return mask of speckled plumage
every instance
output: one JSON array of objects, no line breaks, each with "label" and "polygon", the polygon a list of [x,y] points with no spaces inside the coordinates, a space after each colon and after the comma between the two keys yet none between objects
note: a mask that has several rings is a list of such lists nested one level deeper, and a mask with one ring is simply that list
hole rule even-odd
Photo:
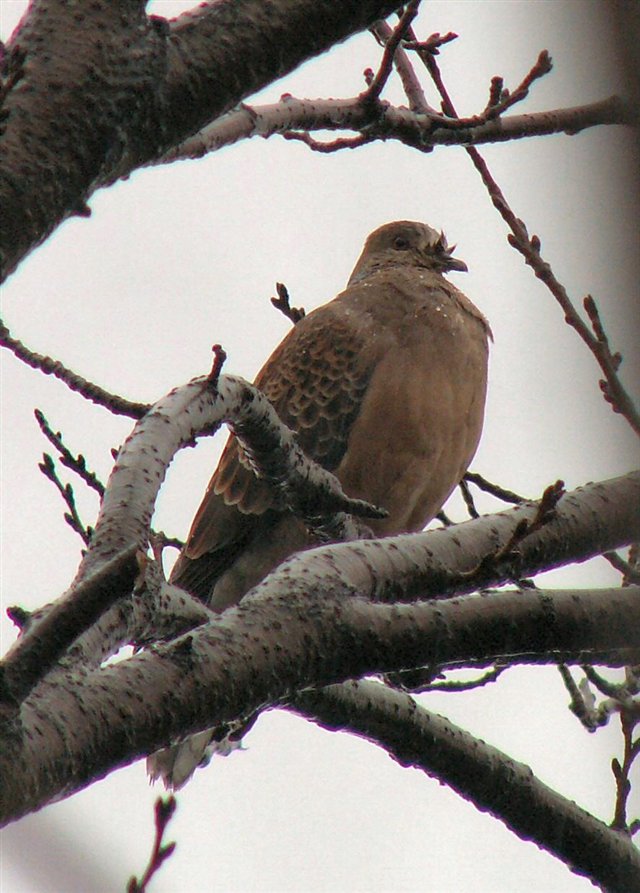
[{"label": "speckled plumage", "polygon": [[[379,228],[369,236],[344,292],[299,321],[270,357],[255,380],[284,422],[295,431],[305,452],[338,476],[346,493],[386,508],[388,517],[370,523],[376,534],[383,535],[420,530],[437,512],[462,477],[476,449],[482,429],[486,386],[489,325],[474,305],[441,274],[449,270],[467,270],[452,254],[443,236],[422,223],[399,221]],[[237,440],[231,435],[194,520],[186,544],[174,568],[171,580],[220,611],[242,599],[243,594],[290,554],[309,545],[303,525],[288,512],[273,509],[269,486],[257,478],[243,462]],[[205,731],[179,745],[164,749],[150,757],[148,766],[152,779],[161,776],[169,787],[181,787],[204,756],[212,735]]]},{"label": "speckled plumage", "polygon": [[[379,535],[419,530],[435,515],[463,474],[475,451],[481,433],[486,383],[487,341],[491,331],[481,313],[441,272],[467,268],[452,256],[443,236],[424,224],[401,220],[381,227],[369,236],[344,293],[299,321],[265,363],[255,382],[271,401],[283,421],[297,433],[300,444],[310,456],[337,475],[347,493],[387,508],[390,516],[371,525]],[[231,435],[195,519],[171,579],[220,611],[237,601],[275,565],[308,542],[298,519],[272,508],[270,489],[243,464],[237,440]]]}]

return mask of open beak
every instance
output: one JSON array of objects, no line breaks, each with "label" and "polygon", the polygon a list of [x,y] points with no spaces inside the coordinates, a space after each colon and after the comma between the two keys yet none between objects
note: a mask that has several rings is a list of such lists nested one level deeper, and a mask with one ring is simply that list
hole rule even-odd
[{"label": "open beak", "polygon": [[452,271],[467,272],[469,267],[460,259],[453,257],[453,253],[457,245],[448,246],[446,238],[441,230],[439,237],[432,250],[434,259],[439,267],[445,272]]},{"label": "open beak", "polygon": [[453,257],[452,253],[455,249],[456,246],[454,245],[444,253],[443,259],[443,266],[445,270],[450,271],[468,272],[468,268],[465,262],[460,259]]}]

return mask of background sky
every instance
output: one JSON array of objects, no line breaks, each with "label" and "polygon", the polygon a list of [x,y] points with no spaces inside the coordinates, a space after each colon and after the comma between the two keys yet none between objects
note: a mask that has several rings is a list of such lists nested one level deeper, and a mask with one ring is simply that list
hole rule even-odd
[{"label": "background sky", "polygon": [[[290,326],[268,303],[276,281],[286,282],[294,305],[314,309],[343,288],[368,232],[391,219],[415,219],[443,228],[470,270],[451,277],[486,314],[494,331],[485,432],[472,469],[532,498],[559,477],[570,488],[623,473],[638,463],[634,437],[600,397],[597,367],[551,297],[506,242],[506,230],[462,148],[441,148],[426,156],[392,142],[324,157],[275,137],[248,141],[197,161],[144,170],[91,198],[92,217],[69,220],[22,264],[3,289],[3,316],[15,336],[103,386],[134,400],[152,401],[210,367],[212,343],[221,342],[229,355],[225,370],[251,378]],[[153,882],[153,893],[176,891],[487,891],[588,891],[592,885],[425,775],[401,768],[376,747],[348,735],[325,732],[282,711],[263,716],[246,739],[247,750],[214,763],[182,791],[169,836],[179,848]],[[542,239],[543,253],[576,301],[591,292],[599,304],[613,347],[625,354],[624,377],[631,390],[639,378],[637,343],[638,234],[630,184],[618,173],[630,164],[631,140],[623,128],[599,127],[570,138],[564,135],[481,148],[515,213]],[[7,355],[2,357],[2,603],[34,608],[60,595],[75,574],[81,543],[64,523],[60,498],[36,468],[46,444],[31,414],[37,406],[104,480],[111,467],[110,449],[124,440],[133,423],[110,415]],[[603,39],[606,4],[591,2],[449,2],[425,2],[416,27],[420,36],[453,30],[461,36],[439,55],[444,78],[461,115],[482,110],[493,74],[514,88],[545,47],[555,66],[519,110],[539,111],[602,99],[620,89],[612,45]],[[0,882],[3,893],[115,891],[145,868],[153,835],[152,804],[160,790],[149,788],[142,761],[3,831]],[[567,695],[555,670],[513,669],[492,686],[466,694],[424,696],[423,702],[527,765],[545,782],[608,822],[612,817],[615,788],[608,764],[622,747],[616,724],[590,736],[567,710]],[[366,33],[349,41],[258,95],[258,102],[275,101],[284,91],[303,97],[352,96],[363,89],[362,70],[377,67],[382,50]],[[184,537],[224,440],[222,434],[177,457],[160,496],[153,526]],[[541,577],[539,584],[572,586],[617,585],[619,578],[602,559]],[[1,35],[6,41],[27,3],[1,0]],[[79,485],[75,491],[83,519],[93,523],[98,505]],[[149,4],[149,11],[170,17],[193,4],[164,1]],[[2,614],[2,651],[15,640],[15,631]],[[447,511],[461,521],[465,513],[455,498]],[[486,512],[501,507],[489,499],[479,502]],[[384,95],[401,103],[396,86]]]}]

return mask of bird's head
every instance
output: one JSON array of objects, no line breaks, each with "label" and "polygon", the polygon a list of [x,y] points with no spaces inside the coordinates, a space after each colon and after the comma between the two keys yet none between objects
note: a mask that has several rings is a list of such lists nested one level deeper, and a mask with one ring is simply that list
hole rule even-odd
[{"label": "bird's head", "polygon": [[464,272],[468,269],[465,263],[452,255],[455,246],[449,247],[444,232],[438,232],[426,224],[410,221],[397,221],[382,226],[368,236],[362,253],[349,280],[350,285],[379,269],[399,265],[409,264],[442,273],[454,270]]}]

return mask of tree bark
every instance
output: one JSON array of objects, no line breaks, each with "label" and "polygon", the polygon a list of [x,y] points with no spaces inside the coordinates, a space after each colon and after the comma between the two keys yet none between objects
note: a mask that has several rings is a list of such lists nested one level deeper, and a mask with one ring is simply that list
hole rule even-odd
[{"label": "tree bark", "polygon": [[87,201],[96,188],[109,184],[155,158],[237,104],[242,99],[391,12],[400,4],[395,0],[222,0],[181,16],[171,22],[144,13],[145,4],[134,0],[97,0],[87,8],[61,0],[35,0],[7,46],[6,85],[0,141],[0,204],[3,210],[0,232],[0,281],[15,269],[20,260],[71,214],[89,215]]}]

